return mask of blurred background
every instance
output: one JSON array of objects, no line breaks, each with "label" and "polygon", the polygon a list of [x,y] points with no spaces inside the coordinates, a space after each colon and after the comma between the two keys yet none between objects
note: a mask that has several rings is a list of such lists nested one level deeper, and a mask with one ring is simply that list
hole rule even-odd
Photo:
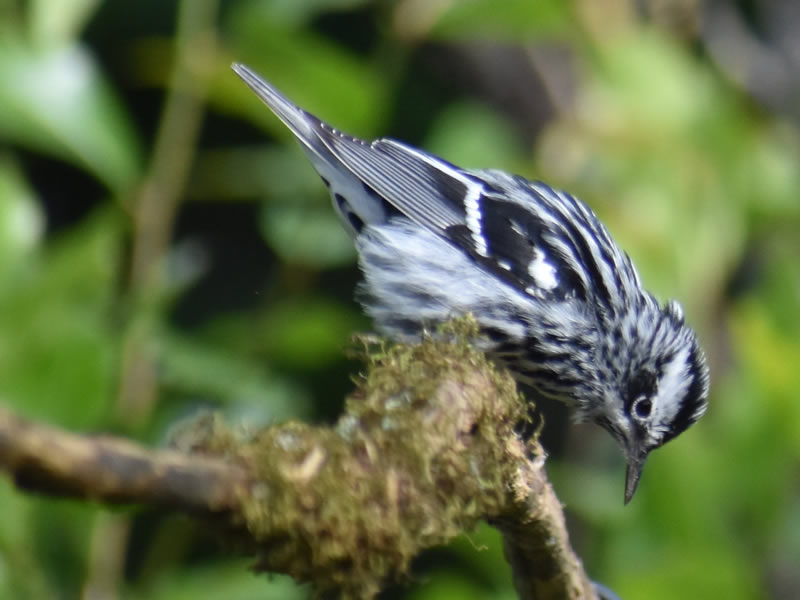
[{"label": "blurred background", "polygon": [[[580,196],[600,215],[658,297],[681,299],[712,363],[713,394],[708,415],[682,437],[652,455],[634,502],[622,507],[624,463],[611,438],[593,426],[568,426],[562,411],[546,406],[550,473],[568,515],[573,541],[591,576],[626,598],[800,598],[800,35],[800,4],[792,0],[399,0],[391,2],[360,0],[0,0],[0,400],[25,416],[84,432],[113,432],[152,445],[164,444],[174,423],[203,409],[222,410],[229,422],[252,427],[292,418],[324,423],[334,420],[360,364],[345,359],[350,335],[371,328],[351,298],[358,276],[351,243],[336,221],[323,186],[286,130],[228,69],[232,60],[248,63],[300,104],[344,131],[367,138],[388,135],[417,145],[466,167],[497,167],[550,182]],[[240,599],[307,598],[310,591],[282,577],[254,576],[243,561],[184,518],[133,509],[106,511],[87,504],[24,496],[2,478],[0,485],[0,598]],[[390,588],[385,599],[515,598],[497,534],[485,527],[418,558],[410,586]]]}]

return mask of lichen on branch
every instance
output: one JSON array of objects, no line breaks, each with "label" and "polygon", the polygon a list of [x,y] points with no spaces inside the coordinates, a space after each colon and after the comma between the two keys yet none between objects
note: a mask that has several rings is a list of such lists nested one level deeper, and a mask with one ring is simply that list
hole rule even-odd
[{"label": "lichen on branch", "polygon": [[[359,599],[373,595],[389,580],[405,574],[412,558],[425,548],[442,545],[488,516],[499,514],[507,501],[507,486],[520,458],[509,453],[509,440],[520,440],[515,432],[528,417],[528,407],[507,374],[494,368],[468,341],[476,333],[473,320],[462,318],[416,345],[379,346],[366,349],[368,369],[347,401],[344,413],[333,428],[291,423],[265,429],[243,443],[218,428],[207,446],[244,465],[255,481],[247,497],[242,497],[242,522],[258,544],[259,570],[288,573],[300,581],[312,581],[319,592],[334,590]],[[532,454],[541,451],[533,438],[527,446]]]}]

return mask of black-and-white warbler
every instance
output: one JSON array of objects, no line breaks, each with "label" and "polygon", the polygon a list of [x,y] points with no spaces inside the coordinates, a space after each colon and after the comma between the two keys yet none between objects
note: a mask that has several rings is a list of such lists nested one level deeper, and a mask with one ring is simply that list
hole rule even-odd
[{"label": "black-and-white warbler", "polygon": [[401,341],[418,338],[423,328],[460,314],[472,313],[486,337],[485,352],[538,394],[568,403],[578,421],[593,420],[612,434],[627,456],[625,503],[633,497],[648,453],[684,431],[706,412],[709,378],[706,358],[675,300],[662,307],[643,287],[630,258],[619,249],[595,214],[583,202],[560,190],[497,170],[466,170],[398,141],[382,138],[370,143],[345,135],[296,106],[246,66],[234,63],[233,68],[297,138],[331,194],[335,210],[355,240],[364,279],[359,288],[359,299],[380,330]]}]

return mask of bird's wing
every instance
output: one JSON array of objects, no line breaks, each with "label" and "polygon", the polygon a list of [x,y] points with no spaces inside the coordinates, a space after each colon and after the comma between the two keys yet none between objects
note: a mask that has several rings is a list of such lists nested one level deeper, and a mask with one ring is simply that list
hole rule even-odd
[{"label": "bird's wing", "polygon": [[[338,168],[353,175],[367,187],[370,194],[375,193],[386,201],[398,212],[420,225],[439,230],[465,224],[465,199],[478,196],[482,190],[480,182],[471,179],[462,171],[447,162],[394,140],[379,140],[369,143],[341,132],[294,104],[274,87],[245,65],[235,63],[232,68],[291,131],[309,154],[316,169],[331,174],[330,168]],[[351,203],[357,199],[348,198]]]},{"label": "bird's wing", "polygon": [[[327,178],[343,172],[353,176],[344,178],[341,187],[352,197],[344,199],[365,223],[381,223],[395,210],[420,226],[433,230],[454,243],[499,277],[528,294],[541,298],[557,299],[577,292],[584,295],[588,285],[575,271],[575,262],[579,257],[573,244],[560,244],[548,234],[553,231],[553,219],[562,219],[561,208],[552,202],[559,197],[547,186],[534,186],[525,179],[496,171],[467,171],[433,155],[393,139],[379,139],[370,143],[342,133],[291,102],[276,89],[244,65],[234,64],[234,70],[291,130],[309,154],[316,169]],[[389,205],[391,212],[373,207],[376,199]]]},{"label": "bird's wing", "polygon": [[333,154],[341,161],[342,165],[386,200],[401,213],[422,226],[442,230],[466,224],[467,208],[470,199],[478,199],[484,187],[478,180],[473,180],[458,168],[438,158],[396,141],[388,139],[380,139],[370,143],[340,134],[333,134],[329,132],[323,139]]}]

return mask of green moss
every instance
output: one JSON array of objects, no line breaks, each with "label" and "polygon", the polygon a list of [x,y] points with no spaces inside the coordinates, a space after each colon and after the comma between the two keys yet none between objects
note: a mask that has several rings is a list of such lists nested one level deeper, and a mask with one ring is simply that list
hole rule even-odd
[{"label": "green moss", "polygon": [[[507,498],[506,483],[519,457],[508,457],[507,446],[516,425],[528,418],[528,407],[509,376],[492,365],[470,343],[478,333],[473,319],[465,318],[449,323],[417,345],[373,345],[366,350],[367,371],[346,403],[346,409],[335,428],[316,427],[294,422],[265,429],[247,443],[233,448],[217,440],[216,447],[235,454],[254,473],[254,486],[242,502],[245,525],[258,543],[259,569],[290,574],[300,581],[312,581],[318,592],[336,591],[345,597],[370,597],[379,591],[386,579],[404,575],[412,558],[425,548],[440,545],[475,525],[478,520],[497,513]],[[217,432],[216,439],[230,441],[231,437]]]}]

